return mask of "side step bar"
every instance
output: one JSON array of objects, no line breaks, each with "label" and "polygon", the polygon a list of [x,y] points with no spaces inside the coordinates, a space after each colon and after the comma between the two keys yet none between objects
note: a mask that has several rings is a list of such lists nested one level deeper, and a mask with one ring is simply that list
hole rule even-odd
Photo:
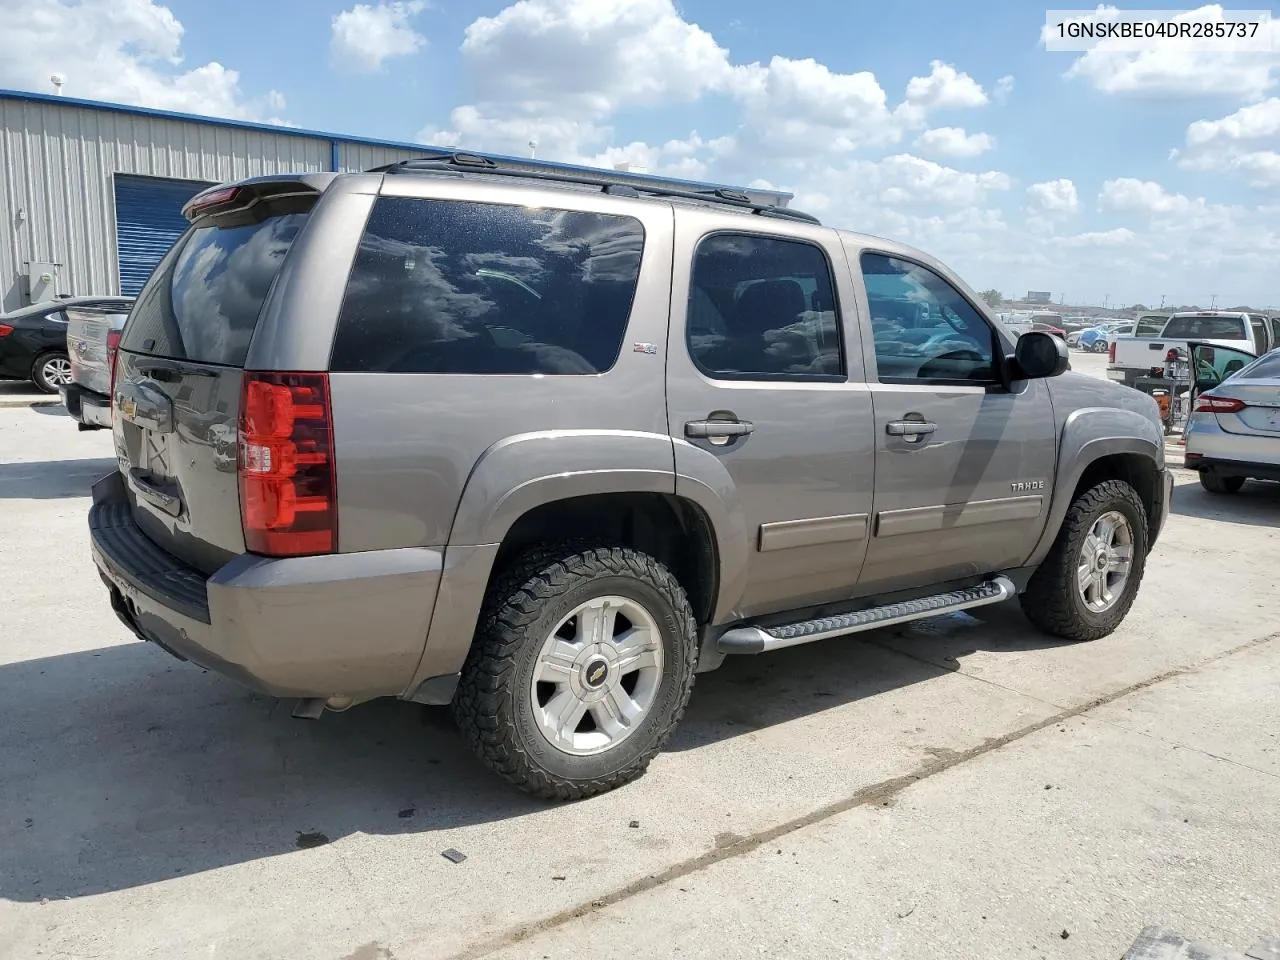
[{"label": "side step bar", "polygon": [[722,635],[717,642],[719,652],[727,654],[755,654],[923,618],[945,614],[1000,602],[1015,596],[1016,585],[1006,577],[1000,576],[978,586],[914,600],[905,601],[834,616],[766,627],[750,625],[733,628]]}]

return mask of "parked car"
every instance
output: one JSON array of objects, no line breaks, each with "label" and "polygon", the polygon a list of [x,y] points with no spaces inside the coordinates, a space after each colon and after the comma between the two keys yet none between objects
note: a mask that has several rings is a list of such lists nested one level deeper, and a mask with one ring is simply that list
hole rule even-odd
[{"label": "parked car", "polygon": [[68,307],[65,311],[68,320],[66,341],[71,367],[71,382],[60,387],[64,405],[81,430],[105,429],[111,426],[110,404],[111,382],[115,354],[127,315],[134,301],[129,297],[113,300],[102,300]]},{"label": "parked car", "polygon": [[1256,358],[1226,347],[1194,347],[1199,390],[1185,430],[1185,466],[1198,472],[1201,485],[1212,494],[1238,493],[1247,479],[1280,480],[1280,348]]},{"label": "parked car", "polygon": [[669,181],[447,153],[363,173],[260,177],[204,191],[186,205],[190,227],[158,265],[126,323],[116,360],[113,429],[118,468],[94,486],[88,522],[92,554],[118,617],[141,638],[268,694],[297,700],[295,716],[315,717],[381,696],[451,706],[461,733],[488,767],[526,792],[562,801],[598,794],[641,776],[683,715],[695,678],[732,656],[751,655],[1019,597],[1030,621],[1054,636],[1086,642],[1112,633],[1129,611],[1169,509],[1172,484],[1157,405],[1149,396],[1067,370],[1066,344],[1042,332],[1013,337],[957,275],[921,250],[820,224],[801,212],[759,205],[732,191],[697,195]]},{"label": "parked car", "polygon": [[0,379],[31,381],[41,392],[53,394],[70,378],[70,365],[66,350],[67,319],[63,311],[69,300],[42,303],[0,316]]},{"label": "parked car", "polygon": [[1102,353],[1108,350],[1110,339],[1116,327],[1112,325],[1100,325],[1095,327],[1082,331],[1076,339],[1075,345],[1084,350],[1097,353]]},{"label": "parked car", "polygon": [[1264,316],[1241,313],[1217,311],[1173,313],[1157,337],[1119,336],[1113,340],[1106,374],[1108,378],[1131,386],[1139,379],[1150,375],[1153,368],[1161,367],[1171,350],[1185,349],[1188,341],[1196,341],[1239,350],[1257,356],[1280,344],[1275,342],[1273,329]]}]

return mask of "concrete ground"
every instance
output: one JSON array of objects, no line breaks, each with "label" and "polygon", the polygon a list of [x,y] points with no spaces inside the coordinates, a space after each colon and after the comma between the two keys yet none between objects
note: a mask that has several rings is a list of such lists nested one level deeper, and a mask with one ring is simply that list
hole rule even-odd
[{"label": "concrete ground", "polygon": [[1061,644],[1033,631],[1015,604],[733,661],[700,679],[677,738],[640,782],[595,800],[558,808],[514,794],[471,759],[438,711],[378,702],[314,722],[294,720],[281,705],[134,641],[113,617],[89,559],[84,519],[90,482],[114,466],[106,433],[80,433],[57,405],[0,410],[0,642],[0,958],[233,958],[248,960],[408,960],[454,957],[781,957],[1118,958],[1151,923],[1239,950],[1280,929],[1280,845],[1273,822],[1280,807],[1280,603],[1273,572],[1280,567],[1280,489],[1252,483],[1236,498],[1212,498],[1181,473],[1170,518],[1132,613],[1117,634],[1089,645]]}]

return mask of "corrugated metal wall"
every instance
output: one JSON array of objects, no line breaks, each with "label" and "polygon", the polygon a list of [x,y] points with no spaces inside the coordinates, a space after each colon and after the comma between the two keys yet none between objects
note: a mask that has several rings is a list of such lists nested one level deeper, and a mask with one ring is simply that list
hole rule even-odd
[{"label": "corrugated metal wall", "polygon": [[111,176],[116,172],[216,182],[279,172],[322,171],[330,169],[332,155],[329,141],[288,135],[286,127],[279,134],[86,108],[0,99],[0,311],[14,310],[25,302],[27,261],[60,263],[57,292],[78,295],[108,295],[119,292]]},{"label": "corrugated metal wall", "polygon": [[340,156],[340,169],[349,172],[361,171],[404,160],[422,156],[429,148],[424,146],[421,152],[395,148],[354,143],[343,142],[339,144]]}]

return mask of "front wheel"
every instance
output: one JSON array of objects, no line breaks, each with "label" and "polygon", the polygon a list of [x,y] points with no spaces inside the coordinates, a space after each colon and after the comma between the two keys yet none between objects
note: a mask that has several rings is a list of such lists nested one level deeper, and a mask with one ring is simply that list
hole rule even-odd
[{"label": "front wheel", "polygon": [[697,627],[685,593],[668,569],[649,555],[624,547],[578,548],[568,546],[535,551],[516,561],[492,586],[453,704],[459,728],[485,765],[522,790],[551,801],[577,800],[611,790],[639,778],[666,743],[683,714],[691,693],[698,651]]},{"label": "front wheel", "polygon": [[47,394],[58,394],[61,387],[72,384],[71,366],[68,356],[64,353],[50,353],[41,356],[33,363],[31,378],[38,389]]},{"label": "front wheel", "polygon": [[1134,600],[1145,569],[1148,538],[1146,511],[1134,488],[1121,480],[1106,481],[1081,494],[1071,505],[1050,553],[1033,575],[1020,599],[1025,614],[1036,626],[1053,635],[1076,641],[1091,641],[1111,634],[1126,616]]},{"label": "front wheel", "polygon": [[1208,492],[1215,494],[1236,494],[1241,490],[1245,481],[1245,477],[1231,476],[1223,476],[1207,471],[1200,471],[1199,477],[1202,487]]}]

